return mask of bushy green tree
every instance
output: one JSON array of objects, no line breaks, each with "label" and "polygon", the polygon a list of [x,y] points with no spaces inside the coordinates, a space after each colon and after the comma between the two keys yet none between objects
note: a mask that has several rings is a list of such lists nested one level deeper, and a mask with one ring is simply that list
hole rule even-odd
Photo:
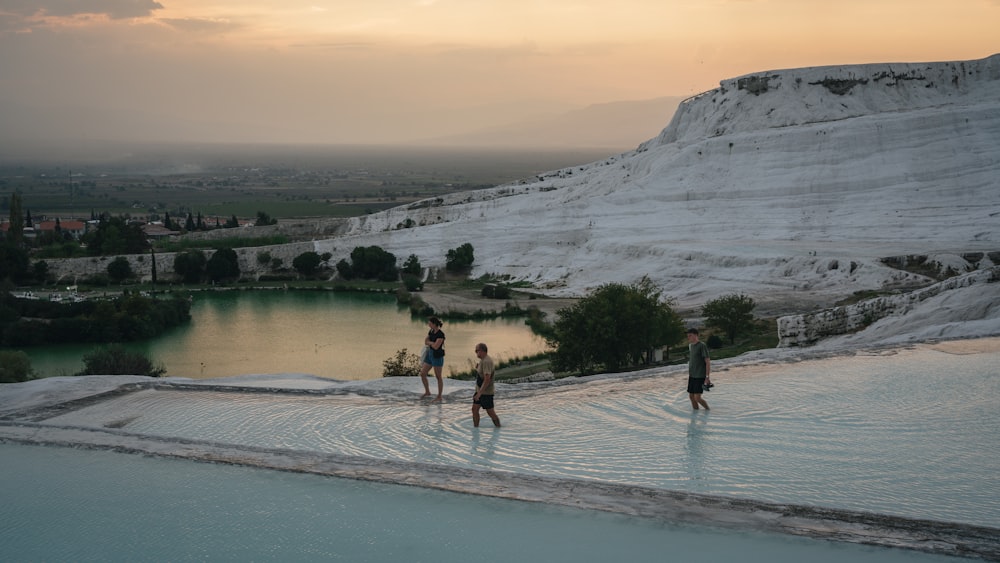
[{"label": "bushy green tree", "polygon": [[34,379],[35,375],[31,365],[30,358],[22,351],[0,350],[0,383],[10,383],[26,381]]},{"label": "bushy green tree", "polygon": [[207,260],[204,254],[201,250],[194,249],[181,252],[175,255],[173,267],[175,272],[181,277],[184,283],[198,283],[201,279],[204,273]]},{"label": "bushy green tree", "polygon": [[161,377],[166,371],[162,365],[156,365],[147,355],[137,352],[131,352],[127,350],[120,344],[114,344],[99,348],[83,356],[84,369],[75,375],[141,375],[155,377]]},{"label": "bushy green tree", "polygon": [[19,244],[13,242],[5,241],[0,244],[0,279],[6,279],[15,284],[19,284],[25,281],[30,277],[29,266],[30,261],[28,252]]},{"label": "bushy green tree", "polygon": [[240,275],[239,262],[237,252],[231,248],[223,248],[214,252],[205,265],[205,271],[207,276],[211,281],[216,282],[232,281],[238,279]]},{"label": "bushy green tree", "polygon": [[474,251],[473,246],[469,243],[465,243],[454,249],[449,250],[446,255],[446,270],[450,272],[469,272],[474,261]]},{"label": "bushy green tree", "polygon": [[754,319],[753,312],[756,304],[752,298],[741,294],[730,294],[707,302],[702,308],[702,313],[708,326],[718,328],[725,332],[731,344],[735,343],[737,336],[750,330],[753,326]]},{"label": "bushy green tree", "polygon": [[356,247],[351,254],[351,267],[353,276],[365,279],[377,279],[383,281],[396,281],[399,276],[399,271],[396,265],[396,256],[377,246],[369,246],[367,247]]},{"label": "bushy green tree", "polygon": [[583,374],[599,368],[611,372],[650,361],[654,348],[676,344],[684,338],[684,326],[682,320],[672,309],[670,300],[663,298],[660,290],[646,277],[638,283],[630,285],[612,283],[601,286],[591,295],[582,299],[571,307],[559,311],[551,333],[547,340],[554,349],[553,366],[557,371],[575,371]]},{"label": "bushy green tree", "polygon": [[421,274],[422,270],[421,264],[418,258],[415,254],[411,254],[404,263],[401,271],[405,274],[415,275],[416,276]]},{"label": "bushy green tree", "polygon": [[132,269],[131,264],[128,259],[122,256],[118,256],[108,264],[107,268],[106,268],[108,275],[112,281],[119,283],[131,277],[133,277],[134,273]]},{"label": "bushy green tree", "polygon": [[307,251],[295,257],[292,263],[293,268],[301,274],[305,276],[309,276],[313,274],[317,271],[322,260],[319,254],[314,251]]},{"label": "bushy green tree", "polygon": [[336,263],[336,268],[339,276],[345,280],[349,280],[354,278],[354,271],[352,265],[346,259],[342,259]]}]

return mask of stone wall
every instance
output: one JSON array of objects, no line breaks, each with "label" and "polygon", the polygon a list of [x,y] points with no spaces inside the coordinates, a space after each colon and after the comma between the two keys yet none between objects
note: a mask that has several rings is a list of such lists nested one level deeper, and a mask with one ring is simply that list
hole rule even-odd
[{"label": "stone wall", "polygon": [[860,330],[886,316],[904,313],[918,303],[946,291],[980,284],[1000,282],[1000,266],[992,266],[987,268],[951,278],[921,289],[901,294],[878,297],[850,305],[828,309],[809,314],[785,316],[778,319],[779,347],[804,346],[813,344],[825,337],[854,332]]},{"label": "stone wall", "polygon": [[[273,258],[282,259],[283,267],[291,269],[294,258],[307,251],[315,251],[314,242],[308,241],[269,246],[241,248],[235,249],[239,260],[239,266],[242,277],[256,279],[263,274],[270,273],[270,264],[259,264],[258,253],[267,252]],[[108,264],[118,256],[57,259],[46,259],[50,274],[57,279],[57,285],[75,285],[78,281],[100,274],[106,274]],[[130,263],[132,270],[141,281],[150,282],[152,275],[152,258],[150,254],[123,255]],[[157,277],[158,281],[168,282],[179,280],[173,269],[175,253],[156,253]],[[204,250],[206,258],[210,258],[216,250]]]}]

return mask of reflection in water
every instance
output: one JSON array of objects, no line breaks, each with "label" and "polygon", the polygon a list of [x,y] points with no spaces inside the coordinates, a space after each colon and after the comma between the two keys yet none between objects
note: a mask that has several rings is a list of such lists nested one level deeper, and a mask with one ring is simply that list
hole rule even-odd
[{"label": "reflection in water", "polygon": [[[385,360],[404,348],[413,354],[419,353],[426,331],[426,320],[412,317],[407,309],[398,307],[393,296],[325,291],[222,291],[197,294],[192,305],[192,322],[151,341],[129,344],[128,348],[145,353],[168,370],[166,376],[205,379],[248,374],[301,373],[342,380],[363,380],[381,377]],[[447,356],[444,368],[444,374],[470,371],[475,356],[471,353],[475,342],[488,342],[498,361],[530,356],[545,350],[544,340],[532,333],[520,317],[482,321],[445,322]],[[82,357],[92,346],[60,346],[28,351],[34,368],[44,376],[70,375],[82,369]]]}]

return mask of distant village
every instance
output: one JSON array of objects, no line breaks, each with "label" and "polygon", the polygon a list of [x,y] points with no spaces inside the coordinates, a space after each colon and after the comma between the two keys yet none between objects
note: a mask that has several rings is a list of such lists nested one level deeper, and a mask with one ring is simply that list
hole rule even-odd
[{"label": "distant village", "polygon": [[[128,219],[128,224],[139,226],[150,242],[179,236],[185,232],[196,230],[212,230],[218,228],[245,228],[255,226],[260,218],[251,220],[234,217],[224,218],[218,216],[204,217],[188,215],[188,220],[193,224],[182,227],[168,218],[169,225],[161,220],[148,221],[135,218]],[[101,219],[93,218],[87,220],[55,218],[51,219],[44,217],[34,221],[29,214],[25,220],[22,232],[22,238],[28,246],[37,246],[38,241],[53,240],[73,240],[79,242],[85,234],[97,229]],[[10,240],[9,233],[12,224],[8,218],[1,218],[0,223],[0,237],[6,240]]]}]

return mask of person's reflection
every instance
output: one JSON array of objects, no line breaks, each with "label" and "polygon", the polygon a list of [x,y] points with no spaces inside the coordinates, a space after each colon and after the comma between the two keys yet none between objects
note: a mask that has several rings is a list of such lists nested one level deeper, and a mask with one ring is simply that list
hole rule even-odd
[{"label": "person's reflection", "polygon": [[[686,464],[688,480],[693,482],[704,481],[708,478],[705,472],[706,462],[705,458],[706,454],[705,450],[708,419],[696,411],[692,411],[687,429],[685,446]],[[696,485],[694,490],[700,490],[702,486]]]},{"label": "person's reflection", "polygon": [[[487,429],[481,430],[476,427],[473,431],[470,452],[474,457],[486,460],[490,460],[494,457],[496,445],[500,433],[496,428],[492,429]],[[489,435],[484,441],[481,437],[483,433]]]}]

